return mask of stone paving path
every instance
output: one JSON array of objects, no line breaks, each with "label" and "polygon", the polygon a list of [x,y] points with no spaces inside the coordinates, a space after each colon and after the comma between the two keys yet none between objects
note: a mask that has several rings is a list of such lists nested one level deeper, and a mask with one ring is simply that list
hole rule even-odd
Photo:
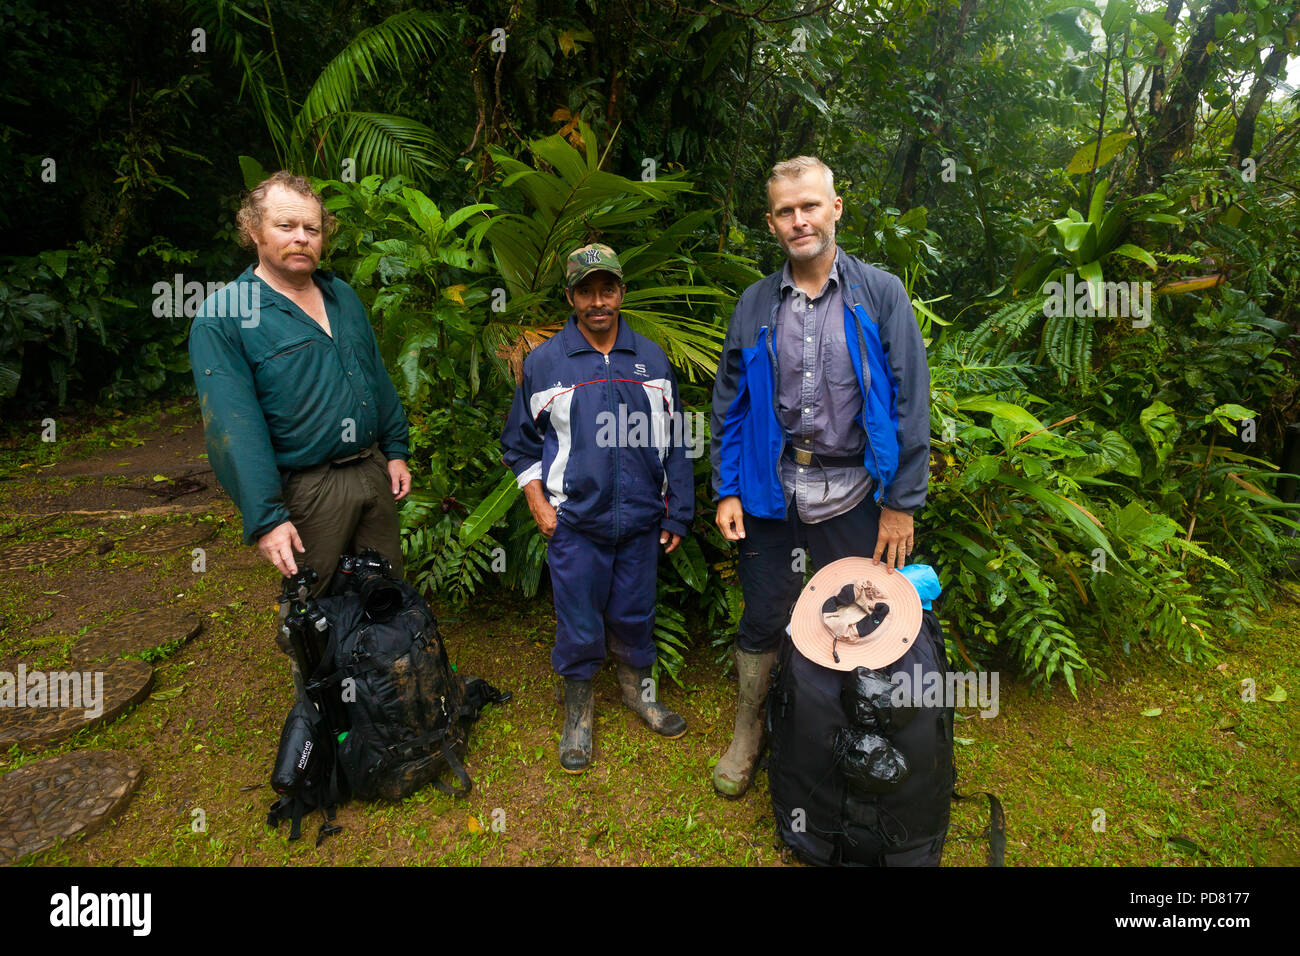
[{"label": "stone paving path", "polygon": [[[154,668],[142,660],[120,660],[94,670],[32,671],[22,664],[14,676],[28,702],[26,706],[7,706],[0,708],[0,752],[15,744],[26,750],[37,750],[66,738],[78,731],[108,722],[145,698],[153,684]],[[55,693],[47,693],[39,706],[32,706],[30,692],[33,687],[64,688],[57,701],[64,706],[56,706]]]},{"label": "stone paving path", "polygon": [[197,612],[178,609],[166,604],[161,604],[141,611],[133,611],[116,620],[90,631],[73,646],[70,657],[75,666],[124,657],[176,642],[184,643],[194,638],[203,626]]},{"label": "stone paving path", "polygon": [[25,765],[0,778],[0,864],[8,864],[82,834],[89,835],[101,827],[128,802],[140,780],[143,766],[132,755],[118,751],[79,751]]},{"label": "stone paving path", "polygon": [[160,553],[184,547],[195,547],[206,543],[217,533],[214,526],[188,522],[174,524],[163,528],[129,536],[115,543],[118,548],[142,554]]},{"label": "stone paving path", "polygon": [[[165,435],[141,449],[108,451],[98,458],[60,464],[48,473],[53,477],[75,477],[93,482],[60,499],[43,492],[42,474],[19,474],[11,513],[34,519],[9,536],[33,533],[41,524],[56,528],[70,514],[104,519],[108,530],[97,542],[57,535],[0,547],[0,571],[22,573],[81,554],[103,554],[115,549],[146,555],[202,546],[217,533],[211,522],[183,521],[121,535],[113,534],[109,519],[125,515],[141,519],[176,513],[205,514],[228,505],[201,459],[202,425],[179,435]],[[13,664],[14,671],[0,671],[0,753],[13,747],[36,752],[84,729],[106,724],[146,699],[153,684],[153,666],[130,655],[192,640],[203,627],[199,613],[162,603],[141,611],[131,611],[87,633],[72,646],[69,664],[37,669],[30,661]],[[89,835],[110,821],[129,801],[144,771],[138,759],[126,751],[72,751],[29,763],[0,777],[0,865],[15,862],[79,835]],[[139,486],[94,485],[93,479],[140,474]],[[166,483],[149,477],[160,471],[172,473]]]},{"label": "stone paving path", "polygon": [[33,566],[42,566],[67,556],[87,549],[87,542],[71,538],[51,538],[44,540],[20,543],[0,549],[0,571],[11,571],[20,570]]}]

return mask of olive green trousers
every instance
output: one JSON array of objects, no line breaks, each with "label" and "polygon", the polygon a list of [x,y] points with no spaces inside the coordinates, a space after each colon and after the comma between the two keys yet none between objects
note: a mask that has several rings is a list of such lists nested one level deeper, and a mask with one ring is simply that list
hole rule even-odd
[{"label": "olive green trousers", "polygon": [[[290,473],[283,483],[283,498],[305,550],[293,556],[299,568],[310,566],[319,576],[309,595],[317,598],[326,592],[342,555],[373,548],[389,561],[395,578],[403,578],[399,520],[386,460],[376,445],[353,457]],[[302,677],[281,628],[289,607],[282,604],[277,625],[277,645],[291,658],[294,681],[299,699],[305,699]]]}]

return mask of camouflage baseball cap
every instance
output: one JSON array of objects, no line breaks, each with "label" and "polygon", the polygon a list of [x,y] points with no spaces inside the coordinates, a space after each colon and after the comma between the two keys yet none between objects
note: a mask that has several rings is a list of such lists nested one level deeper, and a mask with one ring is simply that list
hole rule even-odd
[{"label": "camouflage baseball cap", "polygon": [[612,273],[622,282],[623,278],[622,267],[612,247],[598,243],[591,243],[576,250],[568,256],[566,264],[566,285],[571,288],[588,275],[597,271],[607,271]]}]

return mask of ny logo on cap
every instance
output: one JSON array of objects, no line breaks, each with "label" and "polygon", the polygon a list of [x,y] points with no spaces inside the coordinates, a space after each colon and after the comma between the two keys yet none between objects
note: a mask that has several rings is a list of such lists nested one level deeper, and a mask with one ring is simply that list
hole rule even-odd
[{"label": "ny logo on cap", "polygon": [[599,262],[600,256],[600,251],[597,249],[588,249],[582,253],[587,264],[595,264]]}]

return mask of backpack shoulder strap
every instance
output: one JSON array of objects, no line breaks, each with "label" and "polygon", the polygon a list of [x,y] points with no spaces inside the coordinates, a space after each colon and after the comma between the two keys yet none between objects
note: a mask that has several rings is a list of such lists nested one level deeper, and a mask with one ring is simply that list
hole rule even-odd
[{"label": "backpack shoulder strap", "polygon": [[954,787],[952,798],[957,801],[969,799],[982,795],[988,798],[990,814],[989,826],[979,835],[987,837],[989,843],[987,860],[990,867],[1004,867],[1004,861],[1006,840],[1004,811],[998,797],[990,792],[982,791],[964,795],[957,792]]},{"label": "backpack shoulder strap", "polygon": [[267,825],[278,828],[279,823],[285,820],[289,820],[291,824],[289,839],[294,842],[301,837],[301,821],[307,806],[300,797],[281,797],[272,804],[269,810],[267,818]]},{"label": "backpack shoulder strap", "polygon": [[441,780],[441,773],[432,782],[434,787],[440,791],[454,798],[468,795],[472,788],[472,782],[466,770],[450,745],[445,745],[441,753],[442,757],[455,776],[460,787],[454,788]]},{"label": "backpack shoulder strap", "polygon": [[481,709],[489,703],[500,704],[512,699],[512,693],[499,691],[484,679],[476,677],[467,677],[459,716],[467,718],[471,721],[477,720]]}]

